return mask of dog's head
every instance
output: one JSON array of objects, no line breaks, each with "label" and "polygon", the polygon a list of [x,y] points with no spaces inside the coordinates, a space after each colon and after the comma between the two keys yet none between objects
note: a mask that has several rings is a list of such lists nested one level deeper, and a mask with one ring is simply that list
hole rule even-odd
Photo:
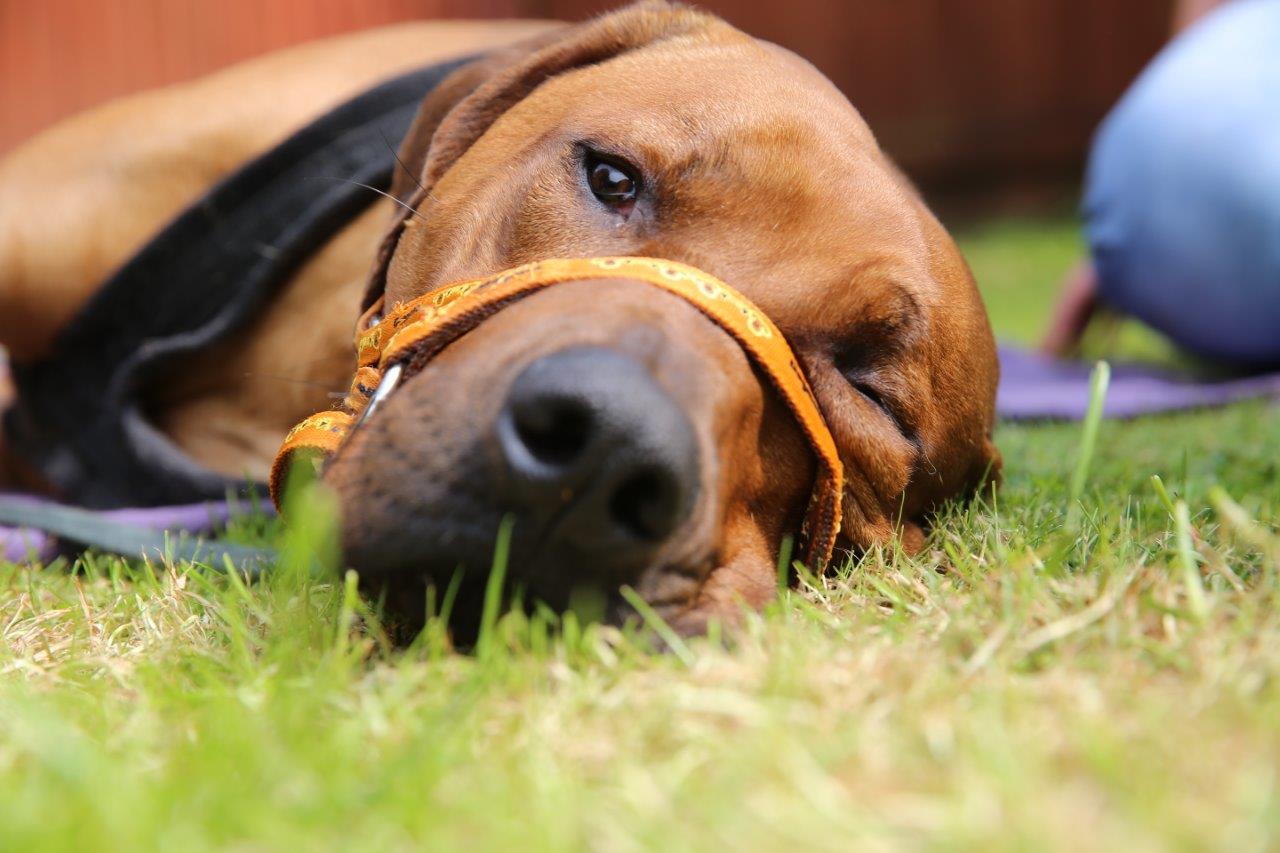
[{"label": "dog's head", "polygon": [[[439,285],[550,257],[645,255],[689,262],[730,283],[764,310],[788,338],[813,387],[845,465],[843,545],[859,550],[901,531],[906,548],[918,548],[927,514],[942,501],[970,493],[998,470],[999,457],[990,440],[997,369],[992,334],[970,273],[950,238],[884,156],[851,104],[813,67],[785,50],[746,36],[714,17],[661,3],[645,3],[488,57],[459,70],[426,100],[400,154],[407,167],[392,190],[404,202],[375,266],[371,297],[384,290],[388,305],[406,302]],[[780,541],[799,526],[816,464],[795,422],[729,335],[686,302],[640,282],[602,280],[562,283],[501,310],[414,373],[349,439],[325,473],[340,499],[346,557],[398,612],[420,616],[426,584],[444,584],[465,566],[464,596],[481,585],[501,518],[515,517],[511,573],[529,595],[559,606],[576,587],[593,587],[612,597],[627,583],[686,631],[771,597]]]}]

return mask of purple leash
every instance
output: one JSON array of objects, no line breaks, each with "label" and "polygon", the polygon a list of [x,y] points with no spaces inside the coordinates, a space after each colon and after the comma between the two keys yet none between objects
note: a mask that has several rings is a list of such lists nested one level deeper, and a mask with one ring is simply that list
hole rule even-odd
[{"label": "purple leash", "polygon": [[223,501],[163,507],[93,511],[59,504],[49,500],[28,495],[0,493],[0,560],[17,563],[49,561],[58,555],[62,541],[92,547],[130,557],[163,557],[200,561],[221,568],[226,558],[242,568],[259,568],[275,558],[272,550],[227,543],[214,543],[198,538],[223,528],[232,517],[247,513],[244,506]]}]

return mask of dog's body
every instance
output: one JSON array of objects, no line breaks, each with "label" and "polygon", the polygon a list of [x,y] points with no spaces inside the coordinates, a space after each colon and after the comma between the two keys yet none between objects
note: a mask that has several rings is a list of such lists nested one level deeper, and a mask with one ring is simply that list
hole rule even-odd
[{"label": "dog's body", "polygon": [[[806,62],[698,13],[655,2],[576,27],[541,22],[410,25],[323,42],[91,113],[42,135],[0,165],[0,338],[17,362],[37,358],[100,282],[172,216],[230,170],[344,98],[397,71],[481,49],[490,53],[456,73],[428,97],[400,151],[405,167],[391,187],[402,207],[381,200],[328,243],[245,332],[194,358],[174,381],[150,393],[156,423],[200,463],[227,474],[264,474],[285,430],[347,384],[352,370],[351,330],[387,220],[394,224],[375,265],[374,284],[393,305],[441,284],[545,257],[644,254],[691,262],[730,282],[770,314],[796,349],[846,462],[845,543],[859,549],[904,529],[908,547],[918,547],[924,517],[943,499],[971,493],[999,464],[990,440],[996,369],[990,330],[967,268],[945,232],[876,147],[869,130],[841,95]],[[515,549],[534,593],[553,600],[582,582],[631,583],[684,628],[769,598],[778,543],[800,516],[813,464],[780,403],[762,389],[740,349],[692,309],[636,284],[581,282],[560,286],[498,313],[416,374],[331,465],[328,477],[344,504],[344,540],[350,560],[416,610],[424,583],[484,558],[502,514],[519,514]],[[518,470],[509,441],[492,433],[533,383],[598,419],[630,419],[608,446],[645,448],[644,476],[681,495],[650,537],[612,529],[624,489],[596,481],[633,477],[625,453],[592,449],[592,470]],[[546,378],[549,367],[603,389],[592,401]],[[643,410],[618,397],[611,381],[653,402]]]},{"label": "dog's body", "polygon": [[[0,340],[16,363],[45,355],[55,336],[114,269],[213,184],[327,110],[392,75],[435,62],[487,50],[562,26],[548,21],[412,23],[325,40],[267,56],[193,82],[124,99],[61,123],[0,161]],[[158,426],[201,463],[228,476],[264,478],[284,432],[305,415],[328,405],[327,392],[343,389],[351,373],[351,327],[373,254],[390,215],[391,202],[381,199],[315,255],[251,329],[202,356],[172,382],[154,390]]]}]

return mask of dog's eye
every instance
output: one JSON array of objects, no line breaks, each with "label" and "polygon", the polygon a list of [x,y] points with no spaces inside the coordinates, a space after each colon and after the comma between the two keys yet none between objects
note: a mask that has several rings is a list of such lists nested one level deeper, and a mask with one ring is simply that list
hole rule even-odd
[{"label": "dog's eye", "polygon": [[893,417],[892,411],[885,399],[883,394],[873,386],[861,381],[854,379],[850,379],[850,383],[855,390],[881,410]]},{"label": "dog's eye", "polygon": [[635,174],[634,170],[625,165],[603,159],[599,155],[589,152],[584,160],[588,184],[593,194],[601,203],[614,210],[625,215],[634,207],[639,188],[639,181]]},{"label": "dog's eye", "polygon": [[845,371],[845,377],[854,391],[870,402],[888,417],[898,431],[913,444],[919,445],[918,435],[909,418],[904,418],[904,412],[898,402],[878,385],[869,381],[862,371]]},{"label": "dog's eye", "polygon": [[874,371],[866,366],[871,357],[861,346],[854,346],[839,355],[836,360],[836,366],[852,389],[879,409],[886,415],[902,430],[903,425],[891,396],[883,388],[881,382],[876,381]]}]

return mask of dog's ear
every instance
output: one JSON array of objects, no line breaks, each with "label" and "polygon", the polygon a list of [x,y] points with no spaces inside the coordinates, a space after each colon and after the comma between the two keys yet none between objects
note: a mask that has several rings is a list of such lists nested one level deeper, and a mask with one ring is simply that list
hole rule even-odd
[{"label": "dog's ear", "polygon": [[484,84],[541,50],[562,39],[571,26],[565,25],[485,54],[452,72],[431,91],[423,101],[398,151],[398,165],[394,173],[390,190],[392,195],[406,203],[413,201],[414,194],[424,183],[422,173],[431,146],[442,123],[452,110]]},{"label": "dog's ear", "polygon": [[382,294],[385,273],[405,221],[452,165],[507,111],[547,80],[577,68],[589,66],[666,39],[689,34],[716,24],[715,18],[676,4],[649,0],[581,24],[565,26],[498,51],[461,68],[445,79],[424,101],[398,154],[403,166],[397,171],[391,191],[405,206],[399,206],[376,258],[365,300],[366,309]]}]

